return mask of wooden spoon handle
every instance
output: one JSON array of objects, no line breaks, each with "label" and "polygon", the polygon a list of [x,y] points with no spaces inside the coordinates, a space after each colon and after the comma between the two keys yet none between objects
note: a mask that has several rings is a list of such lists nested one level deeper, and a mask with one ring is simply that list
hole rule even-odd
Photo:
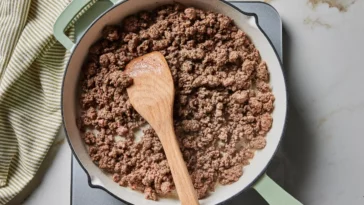
[{"label": "wooden spoon handle", "polygon": [[182,205],[199,205],[198,197],[192,183],[192,181],[188,172],[186,165],[184,161],[177,141],[176,136],[174,132],[173,125],[171,126],[163,126],[162,131],[161,129],[159,134],[157,130],[156,131],[160,139],[164,149],[169,165],[178,195]]}]

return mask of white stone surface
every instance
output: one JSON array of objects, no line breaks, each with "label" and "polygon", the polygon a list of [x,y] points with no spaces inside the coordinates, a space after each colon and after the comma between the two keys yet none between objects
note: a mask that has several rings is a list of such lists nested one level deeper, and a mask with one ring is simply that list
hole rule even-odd
[{"label": "white stone surface", "polygon": [[[282,16],[285,31],[284,42],[284,64],[290,96],[290,111],[287,128],[287,133],[283,141],[283,150],[290,162],[289,173],[289,179],[284,187],[305,204],[312,205],[359,205],[364,204],[364,181],[360,173],[364,173],[364,137],[362,132],[364,125],[364,94],[363,90],[364,68],[364,1],[356,1],[348,7],[346,11],[340,11],[336,8],[329,8],[328,4],[319,4],[314,10],[307,0],[274,0],[270,2]],[[34,191],[23,204],[28,205],[64,205],[70,203],[70,167],[71,153],[67,143],[63,143],[57,151],[50,165],[45,171],[45,176],[37,188],[34,184]],[[335,3],[349,3],[354,2],[349,0],[331,0]]]},{"label": "white stone surface", "polygon": [[23,204],[26,205],[47,205],[51,204],[56,205],[65,205],[70,204],[70,200],[71,164],[71,151],[67,143],[63,143],[59,148],[58,152],[52,163],[46,172],[41,182],[38,187],[34,188],[34,190],[31,194],[26,200]]}]

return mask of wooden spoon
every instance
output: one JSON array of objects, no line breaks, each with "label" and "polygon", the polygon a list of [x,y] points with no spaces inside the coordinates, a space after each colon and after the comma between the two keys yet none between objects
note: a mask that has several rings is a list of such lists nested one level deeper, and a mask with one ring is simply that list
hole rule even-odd
[{"label": "wooden spoon", "polygon": [[154,129],[160,140],[164,149],[176,188],[180,200],[182,205],[199,205],[198,199],[186,166],[184,161],[175,135],[173,123],[173,111],[174,97],[175,93],[173,80],[167,63],[163,55],[159,52],[152,52],[131,61],[126,67],[125,71],[129,76],[133,78],[133,85],[126,89],[131,103],[134,108],[151,126]]}]

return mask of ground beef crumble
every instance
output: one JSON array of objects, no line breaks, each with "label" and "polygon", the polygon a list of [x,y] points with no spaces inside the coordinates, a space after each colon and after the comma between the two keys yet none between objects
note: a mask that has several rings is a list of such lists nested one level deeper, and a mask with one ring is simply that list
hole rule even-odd
[{"label": "ground beef crumble", "polygon": [[135,141],[134,130],[147,123],[130,105],[126,89],[134,81],[122,72],[129,61],[137,57],[153,51],[160,51],[165,57],[171,70],[175,85],[174,125],[183,155],[199,198],[204,198],[215,188],[216,182],[224,185],[236,182],[243,174],[243,166],[249,165],[249,161],[254,155],[254,150],[264,148],[266,144],[265,134],[270,130],[273,120],[271,114],[274,107],[274,98],[269,85],[269,75],[266,63],[260,59],[259,53],[245,33],[236,27],[231,19],[224,15],[192,8],[187,8],[179,4],[162,6],[151,12],[144,11],[126,18],[120,26],[107,26],[103,32],[103,38],[90,48],[88,60],[85,64],[81,81],[82,91],[80,98],[82,113],[77,122],[90,155],[95,164],[106,172],[113,174],[112,179],[122,186],[126,186],[144,193],[147,199],[156,200],[161,196],[171,193],[175,188],[168,164],[161,144],[153,129],[147,128],[140,142]]}]

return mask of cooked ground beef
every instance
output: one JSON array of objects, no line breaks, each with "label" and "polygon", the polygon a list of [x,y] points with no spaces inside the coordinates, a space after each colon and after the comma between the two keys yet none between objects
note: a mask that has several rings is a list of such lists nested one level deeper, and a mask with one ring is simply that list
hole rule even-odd
[{"label": "cooked ground beef", "polygon": [[181,150],[199,198],[204,198],[213,190],[217,182],[226,185],[237,181],[243,174],[242,169],[254,155],[254,150],[264,148],[266,144],[265,136],[272,126],[272,115],[274,98],[269,85],[269,75],[266,63],[261,60],[259,53],[245,33],[236,27],[231,19],[224,15],[192,8],[186,8],[179,4],[162,6],[151,12],[144,11],[126,18],[121,25],[107,26],[104,30],[102,39],[90,48],[88,60],[85,64],[82,79],[82,93],[80,97],[80,103],[83,110],[78,123],[92,160],[103,170],[113,175],[113,180],[123,186],[127,186],[144,193],[147,199],[157,200],[159,196],[167,195],[174,190],[174,184],[161,143],[152,128],[144,129],[144,135],[139,142],[135,141],[134,131],[147,122],[135,111],[129,101],[126,89],[134,81],[122,72],[129,61],[137,57],[153,51],[159,51],[165,56],[172,73],[175,86],[174,123]]}]

